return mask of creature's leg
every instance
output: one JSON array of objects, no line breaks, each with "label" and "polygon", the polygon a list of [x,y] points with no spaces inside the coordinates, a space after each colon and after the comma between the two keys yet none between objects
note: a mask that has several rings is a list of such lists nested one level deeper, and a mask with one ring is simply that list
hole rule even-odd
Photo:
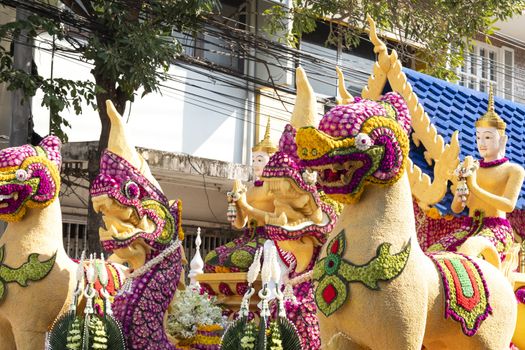
[{"label": "creature's leg", "polygon": [[[327,338],[322,336],[323,342],[321,345],[321,350],[365,350],[366,348],[354,343],[349,337],[342,333],[336,333],[331,336],[331,338]],[[326,338],[326,345],[324,342]]]},{"label": "creature's leg", "polygon": [[43,349],[45,344],[45,333],[42,332],[21,330],[13,327],[13,332],[16,343],[16,348],[14,349],[21,350],[30,350]]},{"label": "creature's leg", "polygon": [[10,323],[4,318],[0,317],[0,341],[1,349],[4,350],[17,350],[16,346]]}]

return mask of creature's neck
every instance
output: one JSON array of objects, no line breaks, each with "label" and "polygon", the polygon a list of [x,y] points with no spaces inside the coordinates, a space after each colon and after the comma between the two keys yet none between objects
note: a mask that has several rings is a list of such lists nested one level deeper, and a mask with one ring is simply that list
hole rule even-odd
[{"label": "creature's neck", "polygon": [[395,252],[399,251],[411,238],[413,247],[417,245],[412,199],[408,179],[406,172],[399,181],[390,186],[368,185],[358,203],[351,205],[346,205],[335,228],[332,232],[332,237],[344,229],[347,237],[347,256],[354,257],[353,263],[359,264],[367,262],[374,255],[379,244],[386,242],[391,243]]},{"label": "creature's neck", "polygon": [[164,316],[177,288],[182,267],[181,262],[181,248],[178,248],[175,252],[171,253],[142,276],[133,280],[133,291],[128,294],[118,295],[113,304],[114,315],[121,322],[124,335],[127,340],[130,349],[177,349],[169,341],[164,330]]},{"label": "creature's neck", "polygon": [[9,252],[9,256],[17,255],[22,260],[26,260],[29,253],[36,253],[50,256],[58,252],[65,252],[63,247],[62,228],[62,220],[60,203],[57,198],[52,204],[45,208],[28,208],[24,217],[21,221],[9,223],[4,233],[0,239],[0,245],[6,245],[6,251]]}]

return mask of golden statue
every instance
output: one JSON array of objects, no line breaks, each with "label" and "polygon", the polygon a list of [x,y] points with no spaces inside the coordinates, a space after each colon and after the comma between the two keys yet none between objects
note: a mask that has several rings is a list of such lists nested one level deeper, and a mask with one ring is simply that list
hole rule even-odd
[{"label": "golden statue", "polygon": [[507,138],[505,132],[506,124],[495,111],[493,92],[491,86],[489,94],[487,112],[475,122],[477,147],[481,157],[481,161],[476,161],[470,156],[466,157],[463,163],[456,169],[457,183],[453,186],[454,196],[451,208],[455,213],[460,213],[468,206],[469,213],[462,228],[444,237],[429,248],[430,251],[446,250],[453,251],[457,250],[469,254],[477,253],[482,255],[497,266],[505,259],[514,239],[511,225],[505,215],[513,211],[517,202],[525,175],[525,171],[520,165],[512,163],[505,156],[505,149]]},{"label": "golden statue", "polygon": [[249,223],[249,217],[242,207],[236,204],[238,198],[233,198],[238,192],[242,192],[246,196],[246,200],[254,207],[261,210],[269,210],[273,208],[267,200],[267,192],[263,187],[263,182],[261,178],[264,168],[269,161],[271,156],[278,151],[278,147],[270,140],[270,118],[268,118],[265,133],[263,139],[252,148],[252,165],[254,182],[247,188],[239,182],[235,182],[234,189],[229,193],[228,200],[229,204],[227,213],[228,219],[236,229],[244,229],[244,234],[235,240],[217,248],[209,253],[205,259],[205,272],[242,272],[246,271],[253,260],[253,256],[258,247],[262,245],[267,238],[264,232],[263,222],[262,221],[257,225],[253,223]]}]

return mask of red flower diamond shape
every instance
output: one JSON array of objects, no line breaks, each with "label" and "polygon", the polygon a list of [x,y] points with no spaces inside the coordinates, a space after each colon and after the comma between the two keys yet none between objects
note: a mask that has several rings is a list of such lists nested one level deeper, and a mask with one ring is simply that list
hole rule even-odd
[{"label": "red flower diamond shape", "polygon": [[322,292],[322,296],[324,300],[327,304],[330,304],[336,299],[337,295],[337,291],[333,285],[334,284],[328,284]]}]

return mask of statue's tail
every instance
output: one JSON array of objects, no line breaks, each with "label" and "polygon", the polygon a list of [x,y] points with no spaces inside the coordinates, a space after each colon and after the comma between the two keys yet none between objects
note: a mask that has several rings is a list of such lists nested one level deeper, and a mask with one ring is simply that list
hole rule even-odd
[{"label": "statue's tail", "polygon": [[499,253],[491,242],[485,238],[480,236],[475,236],[467,239],[461,246],[458,250],[458,252],[469,256],[476,257],[481,256],[488,262],[500,270],[502,269],[502,264],[500,260]]}]

